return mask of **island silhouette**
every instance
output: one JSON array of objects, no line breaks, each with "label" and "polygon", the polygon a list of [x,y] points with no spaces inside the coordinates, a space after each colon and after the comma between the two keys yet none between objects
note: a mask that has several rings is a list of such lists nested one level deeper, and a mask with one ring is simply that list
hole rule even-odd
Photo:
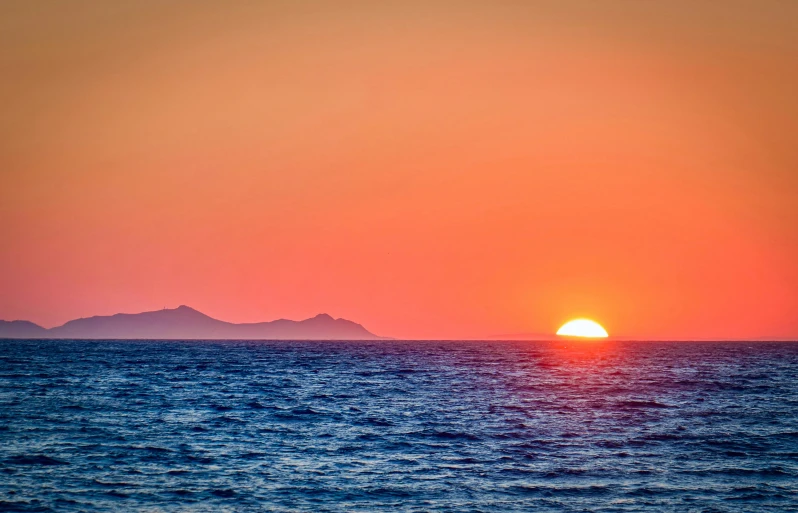
[{"label": "island silhouette", "polygon": [[336,319],[325,313],[300,321],[282,319],[266,322],[236,324],[213,318],[188,306],[183,305],[173,309],[165,309],[132,314],[120,313],[108,316],[96,316],[72,320],[60,326],[48,329],[28,321],[0,321],[0,338],[29,339],[51,338],[62,339],[177,339],[288,340],[380,340],[389,339],[371,333],[358,323],[340,318]]}]

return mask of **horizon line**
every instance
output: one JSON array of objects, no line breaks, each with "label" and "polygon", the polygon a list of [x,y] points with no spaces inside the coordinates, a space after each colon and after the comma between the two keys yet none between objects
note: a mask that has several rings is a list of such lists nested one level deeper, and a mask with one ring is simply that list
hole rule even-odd
[{"label": "horizon line", "polygon": [[[676,338],[664,337],[647,337],[615,335],[600,339],[564,337],[559,336],[554,333],[550,335],[540,333],[532,334],[519,333],[515,334],[490,335],[479,337],[399,337],[378,335],[378,337],[395,341],[437,341],[441,342],[462,341],[496,341],[539,342],[573,341],[584,342],[794,342],[798,341],[798,336],[784,337],[760,336],[736,338],[712,337],[680,337]],[[341,317],[335,317],[325,312],[321,312],[306,318],[295,320],[281,317],[265,321],[232,322],[213,317],[184,303],[172,308],[165,307],[157,309],[134,312],[118,312],[110,314],[99,314],[74,318],[50,327],[46,327],[28,319],[0,320],[7,323],[22,322],[30,323],[45,330],[49,330],[61,327],[73,321],[89,319],[99,317],[111,317],[119,315],[135,315],[165,311],[174,311],[182,309],[188,309],[201,314],[213,320],[229,324],[240,325],[269,323],[282,320],[294,322],[301,322],[323,316],[336,320],[343,320],[360,324],[359,321],[354,321]],[[126,338],[122,340],[245,340],[243,339],[209,338],[193,338],[189,339],[177,338],[158,338],[154,339],[132,338]],[[34,340],[22,338],[6,338],[0,337],[0,340]],[[80,339],[51,339],[55,340],[82,340]],[[245,339],[249,340],[273,340],[271,339]],[[96,340],[116,340],[114,339],[92,339]]]}]

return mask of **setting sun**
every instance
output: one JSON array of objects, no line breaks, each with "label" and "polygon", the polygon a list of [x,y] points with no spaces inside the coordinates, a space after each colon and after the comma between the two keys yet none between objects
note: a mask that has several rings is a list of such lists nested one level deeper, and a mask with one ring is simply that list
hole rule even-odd
[{"label": "setting sun", "polygon": [[555,333],[559,336],[593,338],[607,338],[609,333],[600,325],[592,320],[584,319],[578,319],[567,322]]}]

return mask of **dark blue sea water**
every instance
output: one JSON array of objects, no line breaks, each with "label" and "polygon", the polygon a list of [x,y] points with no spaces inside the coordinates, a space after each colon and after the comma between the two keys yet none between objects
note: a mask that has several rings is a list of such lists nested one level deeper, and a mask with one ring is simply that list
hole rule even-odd
[{"label": "dark blue sea water", "polygon": [[798,511],[798,343],[724,343],[310,342],[0,341],[0,511],[675,511]]}]

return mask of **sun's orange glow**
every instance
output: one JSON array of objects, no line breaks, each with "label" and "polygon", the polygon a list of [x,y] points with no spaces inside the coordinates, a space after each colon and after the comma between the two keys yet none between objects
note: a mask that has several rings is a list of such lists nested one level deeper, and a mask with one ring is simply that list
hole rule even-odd
[{"label": "sun's orange glow", "polygon": [[586,319],[577,319],[568,322],[561,327],[557,332],[558,336],[578,337],[587,338],[607,338],[609,333],[599,324],[594,321]]},{"label": "sun's orange glow", "polygon": [[50,328],[76,318],[188,305],[218,319],[236,322],[310,318],[321,312],[357,321],[378,335],[412,339],[546,338],[565,319],[591,315],[611,327],[613,338],[647,340],[798,339],[798,94],[798,2],[763,0],[756,2],[630,2],[613,0],[406,2],[245,2],[128,0],[65,2],[2,1],[0,11],[0,320],[29,320]]}]

